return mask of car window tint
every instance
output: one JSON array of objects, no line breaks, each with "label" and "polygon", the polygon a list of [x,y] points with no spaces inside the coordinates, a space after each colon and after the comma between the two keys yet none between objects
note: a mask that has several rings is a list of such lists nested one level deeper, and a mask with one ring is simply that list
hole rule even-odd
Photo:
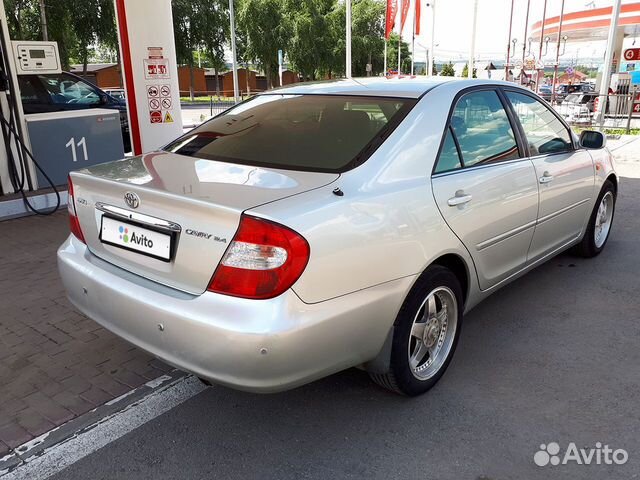
[{"label": "car window tint", "polygon": [[100,102],[100,97],[95,89],[85,82],[74,77],[62,74],[64,75],[44,75],[38,76],[51,98],[52,103],[57,104],[65,104],[98,105]]},{"label": "car window tint", "polygon": [[43,102],[38,95],[37,85],[37,81],[35,78],[26,76],[18,76],[18,80],[20,91],[21,96],[21,100],[23,104],[38,104]]},{"label": "car window tint", "polygon": [[435,170],[435,173],[440,173],[461,168],[460,158],[458,152],[452,133],[451,128],[448,128],[444,141],[443,146],[438,159]]},{"label": "car window tint", "polygon": [[184,155],[241,164],[323,172],[341,172],[366,159],[383,140],[395,123],[396,116],[403,117],[417,101],[410,99],[326,95],[267,94],[257,96],[201,125],[167,146],[166,150]]},{"label": "car window tint", "polygon": [[571,135],[569,131],[559,119],[542,103],[530,96],[507,90],[506,94],[512,104],[523,127],[529,146],[531,156],[569,151],[573,150]]},{"label": "car window tint", "polygon": [[468,93],[459,99],[454,110],[450,124],[457,139],[461,151],[463,167],[467,167],[482,163],[489,163],[520,158],[515,137],[506,112],[496,92],[491,90]]}]

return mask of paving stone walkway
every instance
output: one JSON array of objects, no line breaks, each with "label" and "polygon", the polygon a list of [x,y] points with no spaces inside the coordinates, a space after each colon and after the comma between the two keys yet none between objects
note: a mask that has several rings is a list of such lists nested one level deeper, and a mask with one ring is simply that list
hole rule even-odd
[{"label": "paving stone walkway", "polygon": [[0,222],[0,458],[19,445],[134,388],[160,376],[171,368],[118,338],[76,311],[67,300],[57,272],[55,251],[68,235],[68,222],[65,208],[50,217],[35,216]]}]

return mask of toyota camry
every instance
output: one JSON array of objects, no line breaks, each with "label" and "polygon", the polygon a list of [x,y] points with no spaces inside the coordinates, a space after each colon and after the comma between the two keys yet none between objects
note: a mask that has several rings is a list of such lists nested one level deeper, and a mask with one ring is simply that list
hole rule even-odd
[{"label": "toyota camry", "polygon": [[426,78],[343,80],[295,85],[255,96],[183,135],[158,151],[73,172],[68,179],[70,235],[58,252],[59,270],[71,302],[84,314],[138,347],[206,381],[260,393],[285,390],[354,366],[367,370],[375,382],[400,394],[419,395],[438,382],[452,358],[461,330],[463,314],[498,289],[566,249],[590,258],[604,249],[612,226],[619,181],[602,133],[585,130],[578,138],[547,103],[530,91],[508,82]]}]

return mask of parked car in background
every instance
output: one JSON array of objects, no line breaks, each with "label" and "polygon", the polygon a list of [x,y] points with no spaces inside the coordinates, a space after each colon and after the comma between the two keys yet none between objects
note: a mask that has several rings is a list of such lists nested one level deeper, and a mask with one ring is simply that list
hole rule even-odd
[{"label": "parked car in background", "polygon": [[552,94],[552,87],[549,85],[541,85],[538,90],[538,92],[539,96],[548,102],[552,101],[551,100]]},{"label": "parked car in background", "polygon": [[567,95],[578,92],[590,92],[594,91],[594,86],[589,83],[582,83],[578,84],[562,84],[556,87],[556,94],[555,99],[557,104],[561,104],[563,102]]},{"label": "parked car in background", "polygon": [[563,103],[559,108],[560,112],[567,121],[571,123],[590,123],[595,110],[596,100],[598,98],[598,94],[594,92],[586,93],[578,92],[576,93],[572,93],[566,96]]},{"label": "parked car in background", "polygon": [[120,117],[124,151],[128,153],[131,149],[126,101],[115,98],[92,84],[73,74],[66,72],[58,74],[20,75],[18,78],[23,108],[25,114],[87,109],[92,108],[104,108],[118,110],[120,113]]},{"label": "parked car in background", "polygon": [[126,97],[125,90],[121,88],[111,88],[107,89],[104,89],[105,92],[110,95],[114,98],[120,101],[126,101]]},{"label": "parked car in background", "polygon": [[604,248],[612,226],[618,183],[612,158],[601,132],[584,131],[579,139],[547,103],[529,90],[505,82],[457,80],[440,77],[395,79],[372,78],[299,84],[254,96],[169,143],[163,150],[70,173],[69,184],[70,235],[58,251],[58,268],[69,298],[80,311],[123,338],[158,357],[207,381],[261,393],[288,389],[353,366],[362,366],[379,385],[404,395],[418,395],[430,389],[444,373],[456,348],[464,313],[503,286],[568,248],[585,257],[597,256]]}]

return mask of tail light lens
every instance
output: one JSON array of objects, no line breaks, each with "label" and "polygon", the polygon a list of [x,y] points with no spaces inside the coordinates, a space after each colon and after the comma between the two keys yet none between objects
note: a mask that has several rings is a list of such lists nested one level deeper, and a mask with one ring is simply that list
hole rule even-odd
[{"label": "tail light lens", "polygon": [[68,198],[67,205],[68,209],[70,230],[73,235],[79,240],[84,243],[86,243],[80,226],[75,207],[75,200],[72,181],[70,175],[68,178]]},{"label": "tail light lens", "polygon": [[304,271],[309,259],[310,249],[307,241],[296,232],[280,224],[251,216],[242,215],[239,228],[215,272],[208,288],[209,291],[239,297],[255,299],[266,299],[278,296],[291,287]]}]

